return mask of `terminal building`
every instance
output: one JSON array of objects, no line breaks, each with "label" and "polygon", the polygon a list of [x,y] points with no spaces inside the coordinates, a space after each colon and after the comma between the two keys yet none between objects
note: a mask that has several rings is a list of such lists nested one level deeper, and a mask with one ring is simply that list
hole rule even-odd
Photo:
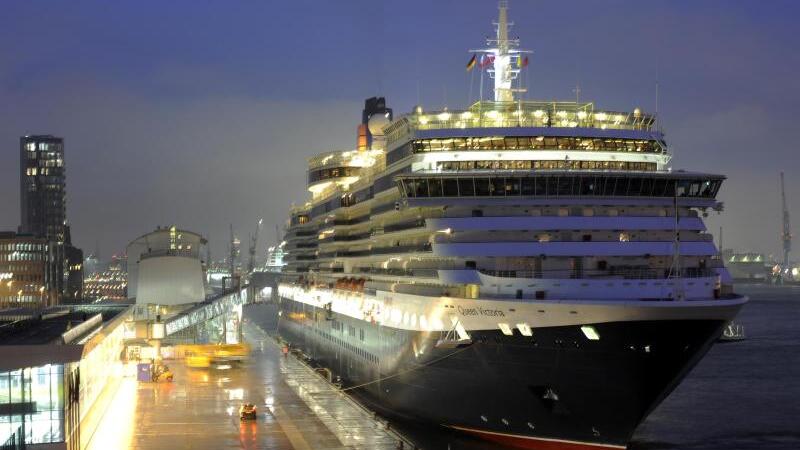
[{"label": "terminal building", "polygon": [[204,248],[208,243],[200,234],[172,227],[159,227],[154,231],[134,239],[127,247],[128,267],[127,277],[128,285],[127,297],[139,304],[174,305],[193,303],[203,301],[206,296],[205,277],[204,273],[205,265],[201,258],[205,253]]},{"label": "terminal building", "polygon": [[79,450],[95,428],[107,403],[123,375],[121,358],[126,327],[122,326],[130,314],[129,306],[105,306],[53,307],[42,310],[25,308],[8,309],[0,312],[0,448],[17,448],[59,450]]}]

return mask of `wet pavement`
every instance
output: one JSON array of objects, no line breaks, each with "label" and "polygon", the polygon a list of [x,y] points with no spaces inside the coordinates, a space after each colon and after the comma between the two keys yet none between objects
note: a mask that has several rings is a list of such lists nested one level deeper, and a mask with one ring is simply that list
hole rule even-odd
[{"label": "wet pavement", "polygon": [[[283,357],[277,344],[254,325],[245,325],[245,338],[254,347],[249,361],[240,366],[205,369],[187,368],[179,361],[167,362],[175,375],[175,382],[147,383],[129,377],[124,379],[104,415],[102,423],[91,436],[84,436],[90,450],[127,449],[321,449],[397,449],[398,437],[385,429],[383,424],[372,419],[372,415],[334,388],[293,356]],[[244,402],[254,403],[259,409],[256,421],[239,421],[238,408]]]}]

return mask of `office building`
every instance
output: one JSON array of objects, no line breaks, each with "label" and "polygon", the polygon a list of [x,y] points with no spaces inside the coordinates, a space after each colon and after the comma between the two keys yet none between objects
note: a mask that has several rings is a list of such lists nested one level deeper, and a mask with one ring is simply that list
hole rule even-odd
[{"label": "office building", "polygon": [[[66,224],[66,179],[63,138],[47,135],[27,135],[20,138],[20,196],[21,222],[19,232],[47,240],[47,278],[57,294],[54,300],[57,304],[63,297],[75,301],[82,292],[82,275],[78,276],[75,269],[82,266],[82,256],[78,259],[79,249],[73,248],[68,251],[68,247],[72,247],[69,237],[69,230]],[[67,258],[69,252],[71,260]]]},{"label": "office building", "polygon": [[55,295],[47,268],[48,245],[46,240],[25,234],[19,234],[12,232],[0,232],[0,309],[24,307],[31,308],[38,308],[48,306]]}]

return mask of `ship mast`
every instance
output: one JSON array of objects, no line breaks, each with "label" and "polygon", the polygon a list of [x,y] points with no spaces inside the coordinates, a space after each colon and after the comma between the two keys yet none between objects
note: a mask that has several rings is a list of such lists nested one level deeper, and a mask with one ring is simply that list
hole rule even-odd
[{"label": "ship mast", "polygon": [[499,5],[498,21],[493,23],[496,27],[496,37],[487,39],[488,48],[471,50],[469,52],[482,53],[481,65],[491,63],[492,67],[487,70],[494,81],[494,102],[514,102],[514,92],[526,92],[521,88],[512,88],[513,81],[517,79],[521,69],[519,59],[523,53],[530,53],[530,51],[518,49],[519,43],[519,38],[509,39],[508,34],[509,27],[514,24],[508,22],[508,0],[500,0]]}]

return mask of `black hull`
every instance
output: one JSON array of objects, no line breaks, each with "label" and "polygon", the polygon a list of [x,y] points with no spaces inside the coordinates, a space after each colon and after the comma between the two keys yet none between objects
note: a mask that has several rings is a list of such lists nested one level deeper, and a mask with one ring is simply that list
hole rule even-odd
[{"label": "black hull", "polygon": [[[440,333],[412,332],[383,327],[325,311],[282,298],[279,331],[282,337],[339,376],[350,386],[360,386],[353,392],[383,413],[404,416],[475,432],[489,438],[518,445],[529,443],[531,448],[588,448],[594,445],[625,446],[640,423],[671,391],[706,352],[722,331],[726,321],[719,320],[614,322],[595,324],[600,340],[588,340],[578,325],[535,329],[532,337],[519,335],[507,336],[498,331],[469,331],[474,343],[466,347],[450,349],[434,348]],[[512,435],[521,439],[503,439]]]}]

